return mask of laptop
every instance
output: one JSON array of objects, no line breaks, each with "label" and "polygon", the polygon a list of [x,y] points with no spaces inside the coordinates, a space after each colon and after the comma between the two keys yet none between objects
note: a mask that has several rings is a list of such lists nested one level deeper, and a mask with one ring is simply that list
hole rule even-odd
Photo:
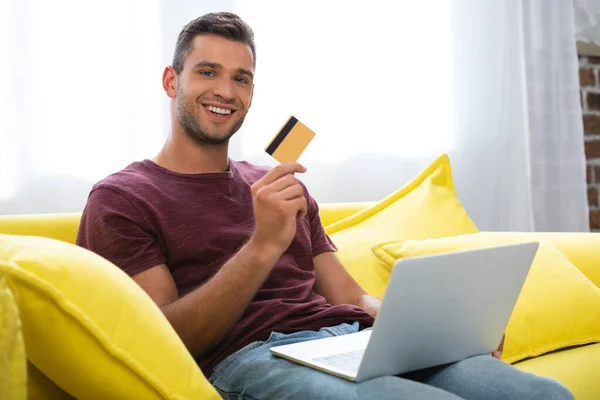
[{"label": "laptop", "polygon": [[383,376],[391,376],[454,362],[478,355],[490,354],[498,348],[538,248],[538,243],[532,242],[400,259],[395,264],[375,323],[373,328],[356,333],[272,347],[270,351],[275,355],[292,361],[351,381],[360,382]]}]

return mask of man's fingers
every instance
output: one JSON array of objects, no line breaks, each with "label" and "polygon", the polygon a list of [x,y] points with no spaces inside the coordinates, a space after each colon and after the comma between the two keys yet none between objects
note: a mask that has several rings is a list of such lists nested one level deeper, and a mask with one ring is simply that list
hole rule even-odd
[{"label": "man's fingers", "polygon": [[296,178],[292,175],[288,175],[281,177],[270,184],[268,185],[269,189],[272,193],[275,193],[281,191],[286,188],[295,185],[297,185],[298,182]]},{"label": "man's fingers", "polygon": [[505,337],[505,335],[503,335],[500,343],[497,350],[500,352],[502,352],[504,347]]},{"label": "man's fingers", "polygon": [[303,188],[299,185],[292,185],[294,186],[289,186],[278,192],[277,195],[283,200],[290,200],[296,198],[298,198],[304,196],[304,193]]},{"label": "man's fingers", "polygon": [[306,199],[303,195],[302,197],[297,197],[289,201],[292,205],[297,211],[297,213],[296,217],[298,217],[302,218],[306,215],[307,211],[307,203]]},{"label": "man's fingers", "polygon": [[306,168],[300,164],[296,162],[287,162],[278,165],[266,174],[262,179],[263,183],[267,185],[273,182],[279,178],[291,174],[297,173],[302,173],[306,171]]},{"label": "man's fingers", "polygon": [[501,356],[503,351],[505,339],[505,335],[503,335],[500,343],[497,349],[497,350],[492,353],[492,356],[496,358],[501,359]]}]

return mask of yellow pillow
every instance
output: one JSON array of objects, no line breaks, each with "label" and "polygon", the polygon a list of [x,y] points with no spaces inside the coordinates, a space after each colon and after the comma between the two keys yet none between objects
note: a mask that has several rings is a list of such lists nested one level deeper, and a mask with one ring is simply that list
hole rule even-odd
[{"label": "yellow pillow", "polygon": [[[502,359],[511,364],[530,357],[535,357],[558,349],[600,341],[600,290],[559,251],[552,244],[540,240],[540,245],[505,332],[506,336]],[[396,260],[403,258],[532,241],[530,235],[524,235],[521,239],[517,234],[485,233],[477,233],[466,235],[419,241],[401,241],[393,240],[377,243],[372,248],[373,253],[384,263],[390,273]]]},{"label": "yellow pillow", "polygon": [[27,400],[27,392],[26,356],[18,308],[13,293],[7,284],[5,275],[0,272],[0,399]]},{"label": "yellow pillow", "polygon": [[79,399],[214,399],[221,398],[207,380],[163,314],[147,294],[124,272],[103,258],[78,246],[52,239],[28,236],[0,235],[0,274],[5,274],[9,286],[13,291],[20,313],[28,360],[46,376],[71,395]]},{"label": "yellow pillow", "polygon": [[477,232],[477,229],[457,199],[452,179],[450,163],[448,157],[444,154],[436,159],[414,179],[378,203],[330,225],[324,229],[338,248],[337,256],[348,271],[369,294],[379,297],[383,296],[389,275],[379,260],[374,257],[371,251],[371,245],[375,242],[391,238],[416,239],[431,238]]}]

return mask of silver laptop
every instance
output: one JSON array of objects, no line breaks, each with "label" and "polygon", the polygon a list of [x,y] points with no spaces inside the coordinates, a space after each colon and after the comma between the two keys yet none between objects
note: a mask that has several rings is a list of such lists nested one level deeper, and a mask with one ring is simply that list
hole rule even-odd
[{"label": "silver laptop", "polygon": [[533,242],[402,259],[398,260],[394,266],[378,316],[372,329],[351,334],[273,347],[270,349],[273,354],[351,381],[360,382],[382,376],[395,375],[454,362],[478,355],[490,354],[497,349],[538,248],[538,243]]}]

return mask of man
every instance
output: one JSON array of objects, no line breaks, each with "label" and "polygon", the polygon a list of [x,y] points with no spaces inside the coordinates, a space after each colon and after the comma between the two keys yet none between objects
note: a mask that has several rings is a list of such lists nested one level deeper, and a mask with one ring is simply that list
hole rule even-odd
[{"label": "man", "polygon": [[271,356],[269,346],[354,332],[372,325],[381,301],[366,294],[335,257],[336,247],[325,234],[318,215],[318,205],[295,175],[306,170],[297,163],[286,163],[271,169],[229,159],[228,140],[241,126],[252,102],[256,55],[252,31],[239,17],[230,13],[210,13],[190,22],[179,35],[172,65],[163,70],[163,88],[170,99],[171,133],[155,159],[136,162],[97,183],[91,192],[81,220],[77,243],[101,255],[127,272],[159,306],[213,385],[228,398],[272,399],[357,398],[498,399],[536,398],[560,399],[573,398],[565,388],[554,381],[527,374],[491,356],[476,357],[447,366],[420,371],[400,377],[385,377],[357,384]]}]

